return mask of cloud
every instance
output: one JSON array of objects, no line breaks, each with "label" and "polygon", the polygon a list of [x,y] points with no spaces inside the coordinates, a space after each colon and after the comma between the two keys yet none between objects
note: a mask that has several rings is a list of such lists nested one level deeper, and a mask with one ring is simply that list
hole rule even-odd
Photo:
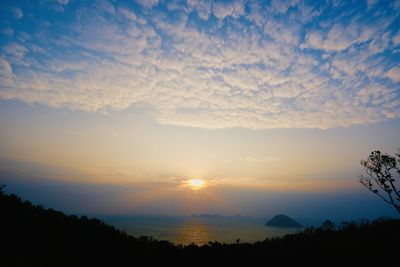
[{"label": "cloud", "polygon": [[21,19],[23,16],[24,15],[22,10],[20,9],[22,8],[16,7],[12,9],[13,14],[16,19]]},{"label": "cloud", "polygon": [[392,41],[393,39],[393,44],[396,46],[400,44],[400,31],[393,37]]},{"label": "cloud", "polygon": [[386,74],[386,77],[390,78],[393,82],[400,82],[400,67],[395,67],[391,68]]},{"label": "cloud", "polygon": [[1,58],[0,59],[0,70],[1,74],[7,75],[12,74],[12,69],[10,64],[5,59]]},{"label": "cloud", "polygon": [[105,13],[107,13],[111,15],[114,15],[116,11],[114,5],[108,1],[107,0],[103,0],[96,3],[96,4],[101,11]]},{"label": "cloud", "polygon": [[159,4],[159,0],[136,0],[134,1],[143,7],[147,9],[152,8],[155,6],[157,6]]},{"label": "cloud", "polygon": [[216,17],[220,19],[224,19],[226,17],[230,16],[234,18],[238,18],[244,14],[244,2],[239,0],[237,1],[215,1],[212,9],[213,13]]},{"label": "cloud", "polygon": [[367,3],[368,9],[372,8],[377,2],[377,0],[367,0]]},{"label": "cloud", "polygon": [[134,22],[135,20],[136,22],[137,18],[136,14],[131,11],[128,9],[120,7],[119,9],[118,7],[118,14],[123,17],[123,18]]},{"label": "cloud", "polygon": [[28,66],[29,64],[29,62],[24,59],[26,54],[27,54],[28,50],[25,46],[15,43],[11,43],[3,48],[3,53],[9,58],[12,63],[17,64],[15,65]]},{"label": "cloud", "polygon": [[2,34],[6,36],[11,37],[14,35],[14,30],[11,28],[9,27],[5,27],[0,29],[0,34]]},{"label": "cloud", "polygon": [[[6,87],[12,86],[13,80],[13,75],[12,68],[9,62],[6,60],[0,57],[0,82],[3,86],[4,87],[8,88]],[[1,94],[0,92],[0,96],[1,98]]]},{"label": "cloud", "polygon": [[68,5],[69,1],[70,0],[57,0],[58,3],[62,5]]},{"label": "cloud", "polygon": [[[145,17],[141,11],[107,2],[82,4],[75,10],[65,9],[69,19],[60,23],[56,21],[48,22],[49,27],[17,35],[19,39],[8,39],[1,47],[2,80],[0,98],[40,103],[48,106],[102,112],[125,109],[131,105],[145,105],[156,122],[167,124],[207,128],[240,127],[257,129],[274,128],[326,128],[376,122],[400,117],[398,86],[400,72],[393,54],[398,40],[390,23],[399,11],[393,10],[391,16],[371,16],[365,5],[352,11],[351,17],[340,16],[328,22],[320,14],[327,6],[308,6],[303,3],[293,2],[284,6],[279,1],[267,6],[244,2],[214,2],[193,0],[183,4],[176,2],[173,7],[158,3],[161,7],[150,11],[153,15]],[[316,14],[305,16],[307,10]],[[377,4],[372,10],[380,9]],[[217,23],[211,13],[218,18]]]},{"label": "cloud", "polygon": [[362,36],[360,30],[354,27],[346,27],[338,24],[332,27],[327,34],[324,34],[319,31],[314,31],[309,33],[307,37],[307,42],[306,46],[313,48],[329,51],[341,51],[348,48],[352,45],[362,40]]},{"label": "cloud", "polygon": [[209,16],[210,16],[211,12],[212,3],[211,0],[188,0],[187,3],[189,9],[195,11],[200,18],[204,20],[208,20]]},{"label": "cloud", "polygon": [[285,14],[290,9],[288,8],[295,7],[298,3],[300,1],[295,0],[283,1],[276,0],[272,0],[274,1],[271,1],[271,5],[269,9],[271,12],[272,13]]}]

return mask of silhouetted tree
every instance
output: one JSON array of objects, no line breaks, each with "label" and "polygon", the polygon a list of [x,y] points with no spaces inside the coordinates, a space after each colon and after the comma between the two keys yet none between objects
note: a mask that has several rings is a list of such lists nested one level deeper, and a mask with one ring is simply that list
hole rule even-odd
[{"label": "silhouetted tree", "polygon": [[321,227],[323,231],[334,231],[336,227],[334,223],[332,221],[328,220],[327,220],[325,221],[324,221]]},{"label": "silhouetted tree", "polygon": [[366,160],[362,160],[361,164],[364,168],[365,174],[360,175],[360,183],[370,190],[372,192],[377,195],[381,198],[387,203],[393,206],[400,215],[400,191],[397,190],[396,185],[396,179],[398,179],[400,175],[400,150],[395,156],[384,154],[379,151],[373,151]]}]

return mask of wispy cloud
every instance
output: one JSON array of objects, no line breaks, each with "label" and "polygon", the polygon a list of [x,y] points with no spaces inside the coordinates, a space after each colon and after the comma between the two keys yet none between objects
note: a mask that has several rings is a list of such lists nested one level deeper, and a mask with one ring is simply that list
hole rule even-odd
[{"label": "wispy cloud", "polygon": [[23,16],[24,15],[22,10],[20,9],[22,8],[16,7],[14,8],[12,8],[12,12],[15,18],[17,19],[21,19]]},{"label": "wispy cloud", "polygon": [[142,7],[147,8],[151,8],[159,4],[159,0],[135,0],[135,2],[142,6]]},{"label": "wispy cloud", "polygon": [[396,67],[398,66],[392,68],[386,73],[386,77],[390,78],[393,81],[398,83],[399,81],[400,83],[400,67]]},{"label": "wispy cloud", "polygon": [[227,2],[221,1],[215,1],[213,4],[213,12],[214,16],[220,19],[224,19],[224,18],[229,16],[234,18],[238,18],[244,14],[244,6],[245,2],[243,1],[225,1]]},{"label": "wispy cloud", "polygon": [[[0,26],[11,28],[14,34],[6,36],[1,44],[0,69],[0,98],[42,103],[49,106],[103,112],[109,109],[122,110],[133,104],[144,103],[151,108],[153,118],[160,123],[208,128],[237,127],[256,128],[326,128],[375,122],[400,117],[399,89],[400,75],[399,63],[400,43],[398,24],[399,11],[389,3],[358,2],[355,7],[346,2],[336,3],[319,3],[312,6],[296,1],[274,1],[269,4],[255,1],[188,1],[162,2],[137,0],[136,5],[129,2],[117,4],[105,1],[87,2],[74,2],[62,1],[65,17],[39,15],[53,11],[44,4],[40,6],[25,5],[17,8],[33,15],[19,17],[20,27],[4,20]],[[27,27],[31,23],[43,25],[37,28]]]}]

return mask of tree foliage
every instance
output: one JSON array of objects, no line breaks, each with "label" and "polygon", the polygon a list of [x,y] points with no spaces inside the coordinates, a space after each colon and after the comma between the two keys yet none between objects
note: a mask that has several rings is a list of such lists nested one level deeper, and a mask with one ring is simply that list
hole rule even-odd
[{"label": "tree foliage", "polygon": [[387,203],[393,206],[400,215],[400,192],[396,183],[396,179],[398,181],[400,177],[400,149],[399,152],[392,156],[388,154],[384,154],[379,151],[374,151],[370,154],[366,160],[362,160],[361,164],[364,168],[365,173],[359,176],[360,178],[360,183],[370,190],[372,192],[377,195]]}]

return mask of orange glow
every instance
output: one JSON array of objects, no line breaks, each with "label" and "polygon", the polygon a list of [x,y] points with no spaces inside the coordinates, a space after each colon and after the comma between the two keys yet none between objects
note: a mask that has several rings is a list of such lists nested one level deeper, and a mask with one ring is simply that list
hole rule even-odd
[{"label": "orange glow", "polygon": [[204,180],[200,179],[192,179],[187,181],[187,184],[191,189],[196,190],[203,188],[206,184],[206,182]]}]

